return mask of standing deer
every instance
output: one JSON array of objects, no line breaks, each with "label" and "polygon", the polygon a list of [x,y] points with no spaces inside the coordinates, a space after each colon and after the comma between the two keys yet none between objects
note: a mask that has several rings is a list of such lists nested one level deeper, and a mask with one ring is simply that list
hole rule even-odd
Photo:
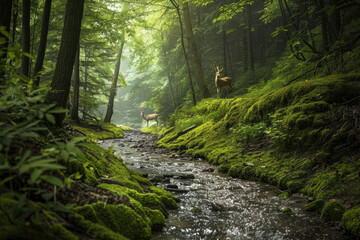
[{"label": "standing deer", "polygon": [[142,109],[140,109],[141,114],[140,114],[147,122],[147,127],[149,127],[149,121],[151,120],[155,120],[158,126],[158,114],[154,114],[144,115],[144,110]]},{"label": "standing deer", "polygon": [[228,93],[228,88],[232,89],[232,85],[231,87],[232,82],[232,78],[230,77],[223,77],[221,78],[219,77],[222,71],[223,71],[223,66],[220,70],[219,66],[211,65],[212,68],[215,74],[215,84],[217,88],[217,97],[219,100],[220,96],[220,92],[222,88],[226,88],[226,96]]}]

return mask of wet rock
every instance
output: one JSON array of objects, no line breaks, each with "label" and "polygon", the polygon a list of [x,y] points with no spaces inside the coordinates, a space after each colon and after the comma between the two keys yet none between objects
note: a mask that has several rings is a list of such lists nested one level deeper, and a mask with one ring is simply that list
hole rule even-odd
[{"label": "wet rock", "polygon": [[146,167],[144,165],[140,165],[140,166],[138,167],[142,169]]},{"label": "wet rock", "polygon": [[188,190],[182,189],[168,188],[163,188],[166,190],[170,192],[182,193],[186,193],[190,191]]},{"label": "wet rock", "polygon": [[168,178],[164,179],[160,182],[165,183],[170,183],[170,179]]},{"label": "wet rock", "polygon": [[157,175],[149,179],[150,181],[154,183],[155,182],[160,182],[164,179],[163,178],[161,175]]},{"label": "wet rock", "polygon": [[170,184],[165,187],[169,188],[178,189],[179,187],[177,185],[173,184]]},{"label": "wet rock", "polygon": [[194,179],[195,178],[194,174],[182,174],[178,176],[173,177],[175,178],[175,177],[179,179]]},{"label": "wet rock", "polygon": [[207,169],[203,169],[202,172],[213,172],[216,170],[213,168],[205,168]]},{"label": "wet rock", "polygon": [[163,174],[163,177],[167,178],[171,178],[174,177],[174,174]]},{"label": "wet rock", "polygon": [[226,211],[228,210],[227,207],[224,206],[224,205],[217,203],[211,203],[211,210],[214,211]]},{"label": "wet rock", "polygon": [[149,174],[148,176],[148,173],[144,173],[141,175],[145,178],[148,178]]}]

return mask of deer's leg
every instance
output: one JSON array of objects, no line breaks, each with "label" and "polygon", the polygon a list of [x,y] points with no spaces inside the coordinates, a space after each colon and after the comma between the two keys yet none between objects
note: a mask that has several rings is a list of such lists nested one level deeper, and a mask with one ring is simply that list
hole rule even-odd
[{"label": "deer's leg", "polygon": [[221,89],[217,88],[217,97],[219,100],[220,96],[220,90]]}]

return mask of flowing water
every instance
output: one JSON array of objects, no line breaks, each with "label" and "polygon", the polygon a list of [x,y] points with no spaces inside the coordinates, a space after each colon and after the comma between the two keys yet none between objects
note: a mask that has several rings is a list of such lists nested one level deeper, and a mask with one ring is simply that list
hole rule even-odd
[{"label": "flowing water", "polygon": [[[160,187],[172,190],[174,195],[180,199],[179,209],[170,211],[170,215],[166,220],[166,225],[161,233],[154,233],[153,240],[168,239],[174,240],[205,239],[285,239],[349,239],[333,227],[321,223],[318,216],[303,211],[303,206],[308,201],[304,197],[297,195],[287,199],[276,197],[280,190],[267,184],[232,178],[217,172],[215,166],[209,164],[205,161],[181,154],[173,153],[166,149],[156,149],[156,137],[136,131],[126,131],[124,139],[115,139],[102,141],[100,145],[106,148],[112,146],[118,156],[128,163],[127,167],[143,174]],[[286,207],[290,207],[293,213],[287,214],[281,211]]]}]

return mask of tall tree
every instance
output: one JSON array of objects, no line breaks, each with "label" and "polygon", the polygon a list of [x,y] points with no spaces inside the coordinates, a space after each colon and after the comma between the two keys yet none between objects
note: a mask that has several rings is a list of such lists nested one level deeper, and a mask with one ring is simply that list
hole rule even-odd
[{"label": "tall tree", "polygon": [[[43,14],[42,19],[40,42],[38,52],[34,69],[34,76],[39,73],[42,69],[46,50],[47,38],[49,26],[49,21],[50,17],[51,7],[52,0],[46,0],[45,2]],[[40,81],[40,77],[38,76],[34,82],[34,86],[39,86]]]},{"label": "tall tree", "polygon": [[[55,102],[57,107],[61,107],[65,108],[67,103],[70,89],[71,79],[75,58],[77,48],[79,44],[79,39],[81,27],[81,22],[83,14],[84,0],[79,0],[75,1],[71,0],[68,0],[66,7],[66,11],[63,30],[61,43],[58,58],[55,69],[53,78],[51,84],[51,90],[47,96],[47,102]],[[62,122],[66,114],[56,114],[55,118],[57,126],[62,126]]]},{"label": "tall tree", "polygon": [[[23,0],[22,21],[22,49],[23,53],[25,53],[29,54],[30,52],[30,9],[31,1],[29,0]],[[30,58],[27,56],[23,54],[22,56],[21,69],[20,71],[22,75],[26,76],[27,77],[29,76]]]},{"label": "tall tree", "polygon": [[254,59],[253,46],[252,27],[252,8],[250,4],[246,6],[247,22],[247,49],[249,61],[248,60],[249,66],[251,71],[254,71]]},{"label": "tall tree", "polygon": [[187,53],[185,46],[184,39],[183,25],[180,12],[180,7],[178,3],[174,0],[170,0],[172,4],[175,8],[177,13],[180,26],[181,39],[180,37],[182,49],[186,64],[188,73],[190,87],[192,94],[193,100],[193,104],[196,105],[197,101],[193,83],[192,78],[191,70],[189,61]]},{"label": "tall tree", "polygon": [[[12,0],[0,0],[0,7],[1,5],[0,14],[0,27],[5,27],[5,29],[4,29],[8,34],[10,31],[11,16],[12,8]],[[8,46],[9,36],[4,35],[4,33],[0,32],[0,38],[5,38],[5,41],[1,44],[0,45],[0,85],[3,85],[4,81],[5,70],[5,66],[7,57],[7,50]]]},{"label": "tall tree", "polygon": [[73,95],[71,113],[71,119],[77,122],[79,122],[79,117],[78,113],[79,107],[79,96],[80,76],[80,45],[77,49],[75,59],[73,77]]},{"label": "tall tree", "polygon": [[200,94],[203,99],[211,97],[209,90],[205,81],[202,66],[202,64],[195,39],[193,32],[188,2],[184,2],[183,5],[183,14],[186,33],[190,51],[192,56],[193,61],[193,71],[195,72],[196,76],[196,80],[200,93]]},{"label": "tall tree", "polygon": [[121,64],[121,60],[123,49],[125,42],[126,41],[122,41],[117,57],[116,65],[111,87],[110,97],[109,98],[109,102],[107,106],[107,110],[104,122],[110,122],[113,114],[114,101],[116,93],[117,93],[117,85],[119,74]]}]

